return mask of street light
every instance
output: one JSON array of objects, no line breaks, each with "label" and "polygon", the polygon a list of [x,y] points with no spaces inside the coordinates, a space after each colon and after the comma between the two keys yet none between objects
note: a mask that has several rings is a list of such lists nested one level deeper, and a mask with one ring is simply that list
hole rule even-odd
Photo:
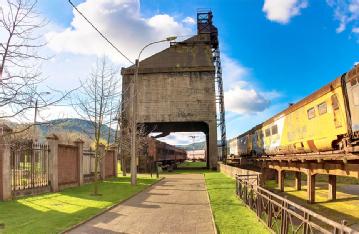
[{"label": "street light", "polygon": [[137,105],[136,84],[138,76],[139,67],[139,63],[140,57],[143,51],[148,47],[154,44],[176,40],[177,36],[170,36],[172,37],[167,37],[166,39],[153,42],[150,43],[146,45],[141,49],[137,58],[135,62],[135,67],[134,78],[132,84],[131,94],[132,104],[132,117],[131,130],[132,128],[131,135],[131,168],[130,166],[131,174],[131,185],[136,185],[137,181],[137,175],[136,154],[136,142],[137,126],[136,115],[137,109],[136,111]]},{"label": "street light", "polygon": [[196,161],[194,160],[195,158],[194,145],[196,136],[194,135],[189,137],[192,138],[193,141],[192,146],[192,161]]},{"label": "street light", "polygon": [[[36,122],[37,117],[38,105],[38,98],[40,97],[37,97],[35,102],[34,115],[34,121],[33,136],[33,141],[36,141],[35,134],[36,136],[36,126],[37,120]],[[37,96],[44,95],[48,95],[52,93],[48,92],[41,92],[37,94],[39,95]]]}]

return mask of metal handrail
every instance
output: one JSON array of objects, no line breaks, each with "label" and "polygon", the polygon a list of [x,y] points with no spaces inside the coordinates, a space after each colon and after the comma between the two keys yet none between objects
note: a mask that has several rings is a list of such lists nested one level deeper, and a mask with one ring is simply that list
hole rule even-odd
[{"label": "metal handrail", "polygon": [[[248,188],[256,194],[254,195],[261,197],[261,199],[267,200],[269,205],[273,205],[278,207],[283,212],[287,215],[291,215],[299,220],[302,220],[302,225],[309,225],[310,227],[322,232],[323,233],[332,233],[326,229],[318,224],[310,220],[311,217],[321,222],[330,226],[335,230],[339,230],[343,233],[359,233],[359,232],[345,225],[344,226],[344,222],[341,224],[327,218],[293,202],[274,193],[258,185],[258,183],[249,183],[249,180],[241,179],[244,177],[250,178],[255,176],[258,178],[259,175],[236,175],[236,192],[243,200],[243,195],[239,189],[241,189],[238,185],[243,185],[245,189],[245,198],[244,202],[248,205]],[[297,212],[293,211],[292,209],[288,208],[288,205],[299,211]],[[256,213],[259,217],[261,214]],[[252,204],[255,201],[251,201]],[[303,215],[299,214],[303,212]],[[253,197],[250,198],[253,199]]]}]

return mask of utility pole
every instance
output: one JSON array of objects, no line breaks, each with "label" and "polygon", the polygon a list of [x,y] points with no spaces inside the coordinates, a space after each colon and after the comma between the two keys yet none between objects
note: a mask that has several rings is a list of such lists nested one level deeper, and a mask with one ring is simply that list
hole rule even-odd
[{"label": "utility pole", "polygon": [[133,81],[131,82],[132,84],[131,92],[130,96],[132,101],[132,108],[131,135],[131,162],[130,166],[131,174],[131,185],[136,185],[137,181],[137,161],[136,154],[137,146],[136,148],[137,126],[137,119],[136,121],[137,115],[137,83],[139,68],[139,63],[140,57],[144,50],[151,45],[163,42],[169,42],[174,40],[178,37],[173,36],[171,37],[167,37],[166,39],[149,43],[142,48],[135,62],[135,68]]},{"label": "utility pole", "polygon": [[[33,137],[32,135],[33,142],[37,141],[36,137],[37,121],[38,104],[38,96],[35,101],[34,114],[33,130]],[[43,92],[39,93],[39,95],[48,95],[52,93],[49,92]]]},{"label": "utility pole", "polygon": [[34,121],[33,126],[34,124],[33,129],[33,135],[32,139],[33,137],[33,142],[37,141],[36,140],[36,136],[35,138],[36,132],[36,127],[37,129],[36,125],[37,113],[38,103],[38,99],[36,99],[35,103],[35,107],[34,112],[35,110],[34,115]]},{"label": "utility pole", "polygon": [[195,156],[194,151],[194,145],[196,136],[194,135],[189,137],[192,138],[192,156],[194,160],[194,154]]}]

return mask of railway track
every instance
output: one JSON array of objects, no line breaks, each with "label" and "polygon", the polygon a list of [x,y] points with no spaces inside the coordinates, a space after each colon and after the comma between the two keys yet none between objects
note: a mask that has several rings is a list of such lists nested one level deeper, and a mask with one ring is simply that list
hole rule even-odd
[{"label": "railway track", "polygon": [[259,157],[253,158],[254,160],[259,161],[302,161],[300,162],[309,161],[316,161],[319,163],[322,161],[343,161],[343,163],[347,163],[349,161],[358,160],[359,162],[359,152],[351,153],[346,152],[342,151],[328,151],[324,152],[311,153],[301,154],[287,154],[279,155],[264,157]]}]

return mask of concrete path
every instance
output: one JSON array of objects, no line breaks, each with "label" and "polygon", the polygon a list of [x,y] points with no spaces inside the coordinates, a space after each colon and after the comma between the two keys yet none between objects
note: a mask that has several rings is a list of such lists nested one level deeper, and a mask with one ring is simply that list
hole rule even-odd
[{"label": "concrete path", "polygon": [[215,233],[215,227],[213,221],[204,178],[202,174],[185,174],[181,175],[166,175],[166,178],[155,185],[105,213],[78,227],[69,233],[167,233],[202,233],[211,234]]}]

